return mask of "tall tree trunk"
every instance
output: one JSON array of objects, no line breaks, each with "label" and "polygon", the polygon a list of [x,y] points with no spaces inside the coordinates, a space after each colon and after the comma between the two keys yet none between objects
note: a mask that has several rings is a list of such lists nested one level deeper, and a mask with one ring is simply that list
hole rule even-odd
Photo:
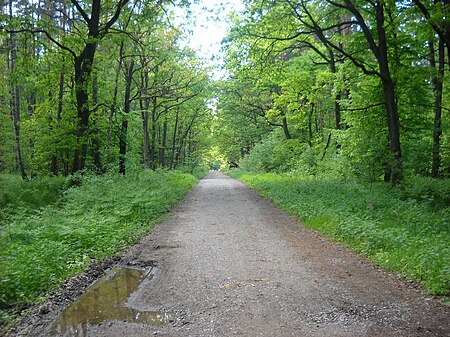
[{"label": "tall tree trunk", "polygon": [[123,56],[124,42],[121,42],[119,50],[119,58],[117,67],[115,75],[113,97],[111,105],[110,112],[108,120],[108,124],[106,144],[106,153],[105,166],[105,170],[108,170],[110,159],[111,138],[113,123],[113,119],[115,115],[117,106],[118,89],[119,85],[119,79],[122,67],[123,61]]},{"label": "tall tree trunk", "polygon": [[[334,108],[335,112],[335,126],[337,130],[341,129],[341,107],[340,103],[341,99],[341,92],[339,91],[338,90],[335,96]],[[334,53],[331,47],[328,46],[327,49],[330,57],[329,62],[330,71],[334,74],[337,74],[336,62]]]},{"label": "tall tree trunk", "polygon": [[[64,86],[65,77],[64,74],[65,69],[64,64],[64,58],[63,61],[63,65],[60,73],[59,80],[58,100],[57,113],[57,123],[59,123],[61,119],[62,115],[63,108]],[[51,158],[50,172],[54,175],[58,175],[58,158],[57,153],[54,153]]]},{"label": "tall tree trunk", "polygon": [[144,99],[140,100],[141,115],[143,124],[143,137],[144,135],[143,144],[143,161],[144,169],[150,169],[151,167],[150,156],[150,146],[149,123],[149,115],[148,108],[149,106],[148,99]]},{"label": "tall tree trunk", "polygon": [[282,126],[284,134],[286,139],[292,139],[292,137],[289,131],[286,115],[283,111],[282,118]]},{"label": "tall tree trunk", "polygon": [[90,112],[88,91],[96,47],[97,47],[97,43],[91,42],[86,45],[81,55],[75,58],[75,87],[77,107],[78,127],[76,135],[77,139],[77,145],[74,154],[74,159],[72,169],[72,173],[74,173],[85,168],[85,164],[87,151],[87,142],[86,137],[88,132]]},{"label": "tall tree trunk", "polygon": [[179,118],[179,112],[177,107],[176,114],[172,140],[171,155],[170,165],[170,169],[174,169],[175,162],[175,158],[176,144],[178,128]]},{"label": "tall tree trunk", "polygon": [[168,123],[166,118],[163,123],[163,129],[161,142],[160,159],[160,164],[162,168],[165,168],[165,152],[167,144],[167,139]]},{"label": "tall tree trunk", "polygon": [[395,93],[395,84],[390,72],[389,66],[388,51],[385,27],[384,10],[384,4],[380,1],[376,1],[376,17],[378,37],[378,61],[382,86],[383,90],[384,101],[387,119],[387,126],[388,130],[389,146],[391,157],[388,166],[386,167],[385,180],[394,183],[398,183],[402,178],[402,159],[400,141],[400,135],[398,109]]},{"label": "tall tree trunk", "polygon": [[150,150],[150,154],[151,168],[154,169],[156,168],[156,132],[157,112],[157,98],[156,96],[152,98],[152,103],[151,124],[151,137]]},{"label": "tall tree trunk", "polygon": [[20,112],[20,87],[18,86],[10,85],[11,104],[10,102],[11,108],[11,116],[13,124],[14,137],[15,143],[15,151],[17,167],[23,179],[26,180],[27,176],[24,165],[22,155],[21,143],[20,126],[21,117]]},{"label": "tall tree trunk", "polygon": [[181,128],[179,128],[180,132],[178,137],[179,139],[179,147],[176,156],[176,161],[175,159],[176,164],[181,164],[185,157],[185,141],[190,132],[195,121],[197,117],[197,114],[192,117],[192,118],[187,127],[184,133],[181,132]]},{"label": "tall tree trunk", "polygon": [[131,89],[133,76],[134,66],[134,62],[132,59],[129,63],[125,64],[125,83],[124,108],[124,114],[121,126],[119,141],[119,173],[125,175],[126,171],[126,164],[127,142],[128,116],[128,115],[131,110]]},{"label": "tall tree trunk", "polygon": [[434,94],[435,98],[434,115],[433,139],[432,154],[432,168],[431,175],[435,178],[439,177],[439,173],[441,161],[440,152],[440,141],[442,134],[442,111],[443,89],[443,81],[445,65],[445,53],[444,42],[442,38],[439,38],[438,47],[438,67],[436,67],[435,54],[435,50],[433,41],[429,41],[430,53],[431,55],[430,60],[431,66],[435,71],[432,81]]},{"label": "tall tree trunk", "polygon": [[[97,122],[94,118],[94,123],[93,121],[94,126],[92,132],[92,143],[93,147],[92,151],[93,155],[95,171],[102,174],[103,170],[101,162],[101,156],[99,136],[99,130],[97,124]],[[92,82],[93,88],[93,104],[97,105],[98,103],[98,77],[96,72]]]},{"label": "tall tree trunk", "polygon": [[311,148],[312,145],[313,135],[313,126],[312,124],[315,107],[314,103],[311,103],[311,107],[310,112],[308,116],[308,144]]},{"label": "tall tree trunk", "polygon": [[[8,49],[8,68],[10,75],[9,85],[10,99],[10,113],[13,125],[14,138],[15,144],[15,152],[17,168],[24,180],[26,180],[27,176],[24,165],[22,155],[21,142],[20,125],[21,115],[20,96],[21,90],[19,85],[14,84],[12,78],[16,68],[17,51],[16,48],[16,40],[15,33],[10,33],[7,41]],[[13,16],[13,1],[9,0],[9,15],[11,19]]]},{"label": "tall tree trunk", "polygon": [[[61,121],[63,109],[64,88],[65,80],[65,58],[63,55],[62,60],[62,64],[59,77],[58,99],[57,112],[57,125]],[[58,149],[56,152],[52,154],[51,158],[50,171],[51,175],[58,175]],[[65,2],[62,3],[62,7],[63,5],[61,22],[60,26],[63,37],[65,34],[67,14],[67,8]],[[50,0],[46,0],[45,5],[47,17],[50,21],[54,16],[54,12]]]}]

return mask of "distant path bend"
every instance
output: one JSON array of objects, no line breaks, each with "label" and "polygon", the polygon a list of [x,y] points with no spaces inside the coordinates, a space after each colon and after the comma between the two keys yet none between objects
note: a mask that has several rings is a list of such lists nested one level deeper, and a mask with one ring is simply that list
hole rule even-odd
[{"label": "distant path bend", "polygon": [[91,328],[89,336],[284,336],[326,337],[331,336],[450,336],[450,310],[436,300],[423,294],[395,276],[380,270],[364,259],[306,228],[241,183],[218,172],[211,172],[194,189],[168,220],[160,224],[146,237],[123,257],[125,262],[143,263],[155,260],[159,268],[153,280],[142,286],[130,305],[144,310],[168,310],[176,313],[179,318],[175,323],[164,326],[148,326],[123,322],[112,322]]}]

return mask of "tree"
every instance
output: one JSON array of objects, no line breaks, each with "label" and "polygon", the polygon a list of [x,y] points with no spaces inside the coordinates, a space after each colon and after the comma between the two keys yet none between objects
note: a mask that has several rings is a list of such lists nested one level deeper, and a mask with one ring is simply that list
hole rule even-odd
[{"label": "tree", "polygon": [[[68,50],[72,54],[74,61],[75,83],[75,89],[77,105],[77,111],[79,122],[77,133],[77,137],[78,145],[75,150],[72,173],[83,169],[85,165],[87,147],[86,140],[83,139],[89,130],[89,118],[90,114],[89,97],[89,86],[95,54],[99,41],[105,37],[109,30],[117,20],[121,12],[129,0],[118,0],[114,13],[109,19],[101,20],[102,10],[102,5],[101,0],[93,0],[90,9],[90,17],[88,14],[87,9],[83,7],[83,4],[76,0],[71,0],[73,4],[83,19],[87,27],[87,32],[86,41],[81,51],[77,53],[65,46],[62,48]],[[102,170],[101,165],[100,158],[95,156],[95,167],[100,171]]]}]

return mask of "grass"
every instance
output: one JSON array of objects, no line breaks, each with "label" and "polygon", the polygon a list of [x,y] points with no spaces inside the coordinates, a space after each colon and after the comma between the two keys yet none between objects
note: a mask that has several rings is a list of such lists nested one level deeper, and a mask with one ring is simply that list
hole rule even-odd
[{"label": "grass", "polygon": [[392,187],[383,183],[379,183],[366,186],[355,182],[315,177],[305,177],[289,174],[254,174],[236,171],[231,174],[257,190],[280,207],[304,222],[306,226],[345,243],[355,250],[368,257],[378,265],[396,272],[405,277],[415,279],[432,295],[448,296],[450,291],[450,180],[436,180],[424,178],[410,180],[397,187]]},{"label": "grass", "polygon": [[[162,171],[156,172],[147,171],[124,176],[112,175],[77,177],[66,180],[58,178],[44,179],[40,182],[23,183],[10,176],[2,176],[2,210],[5,214],[0,223],[0,323],[6,324],[11,318],[10,313],[31,303],[38,303],[44,299],[66,279],[85,270],[93,260],[98,260],[119,254],[122,249],[147,233],[156,222],[196,184],[196,178],[189,174]],[[74,182],[82,184],[78,187],[70,187]]]}]

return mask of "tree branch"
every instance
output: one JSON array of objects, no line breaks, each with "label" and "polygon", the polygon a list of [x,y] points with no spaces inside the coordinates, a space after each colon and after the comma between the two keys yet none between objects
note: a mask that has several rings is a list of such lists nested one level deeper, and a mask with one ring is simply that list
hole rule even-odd
[{"label": "tree branch", "polygon": [[45,30],[38,29],[34,30],[35,29],[29,29],[9,30],[10,29],[4,27],[0,27],[0,28],[9,33],[33,33],[31,34],[43,33],[49,40],[55,44],[60,48],[68,52],[72,55],[74,59],[78,56],[76,54],[73,50],[66,46],[62,44],[54,38]]},{"label": "tree branch", "polygon": [[118,4],[117,5],[116,10],[113,16],[106,24],[102,30],[101,36],[102,35],[106,34],[113,24],[116,22],[120,15],[122,8],[130,1],[128,0],[119,0]]},{"label": "tree branch", "polygon": [[76,0],[71,0],[72,4],[76,7],[78,11],[82,16],[86,23],[90,24],[91,20],[88,16],[86,12],[84,10],[80,5],[78,1]]}]

